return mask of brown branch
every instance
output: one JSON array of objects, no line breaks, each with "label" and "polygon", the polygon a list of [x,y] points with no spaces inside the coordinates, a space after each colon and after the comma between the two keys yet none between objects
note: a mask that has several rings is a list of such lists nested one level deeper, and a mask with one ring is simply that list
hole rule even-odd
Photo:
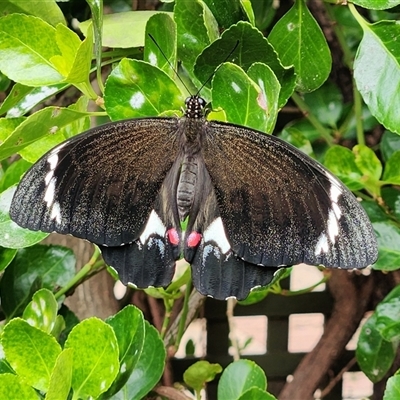
[{"label": "brown branch", "polygon": [[293,376],[293,380],[285,385],[279,396],[279,400],[291,400],[296,399],[311,400],[320,383],[336,360],[340,357],[346,345],[356,330],[367,308],[368,302],[373,290],[373,274],[367,277],[357,275],[353,273],[343,270],[333,270],[331,278],[328,284],[330,290],[335,301],[331,317],[326,324],[324,332],[319,342],[313,350],[304,357],[296,369]]}]

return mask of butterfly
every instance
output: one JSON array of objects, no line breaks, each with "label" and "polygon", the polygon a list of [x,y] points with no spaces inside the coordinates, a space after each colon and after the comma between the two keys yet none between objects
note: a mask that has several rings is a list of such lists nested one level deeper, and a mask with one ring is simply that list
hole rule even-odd
[{"label": "butterfly", "polygon": [[193,284],[200,293],[219,299],[233,297],[244,300],[253,288],[270,284],[277,269],[301,263],[347,269],[366,267],[377,260],[377,242],[371,223],[356,198],[342,183],[320,164],[281,139],[246,127],[215,121],[207,121],[205,117],[205,101],[196,94],[186,99],[186,111],[182,118],[142,118],[109,123],[89,130],[56,146],[33,165],[23,177],[14,195],[10,209],[10,216],[17,224],[28,229],[67,234],[86,239],[99,247],[106,263],[117,271],[122,282],[141,288],[167,286],[173,278],[176,261],[183,256],[191,265]]}]

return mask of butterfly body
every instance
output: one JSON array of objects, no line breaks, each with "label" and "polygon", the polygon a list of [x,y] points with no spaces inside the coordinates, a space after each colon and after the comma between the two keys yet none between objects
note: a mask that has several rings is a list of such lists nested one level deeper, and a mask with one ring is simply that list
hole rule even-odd
[{"label": "butterfly body", "polygon": [[[194,285],[201,293],[221,299],[233,296],[243,300],[252,288],[268,284],[279,266],[289,266],[302,262],[330,267],[361,268],[373,263],[377,257],[376,239],[371,225],[364,211],[349,190],[322,166],[282,140],[245,127],[214,121],[206,121],[204,114],[204,100],[195,95],[187,100],[185,116],[181,118],[145,118],[117,122],[94,128],[61,144],[42,157],[23,178],[14,196],[10,211],[11,218],[23,227],[50,232],[68,233],[88,240],[98,245],[107,264],[114,267],[124,283],[133,283],[138,287],[167,286],[173,277],[176,260],[182,256],[191,264]],[[184,220],[187,225],[184,233],[180,226]]]}]

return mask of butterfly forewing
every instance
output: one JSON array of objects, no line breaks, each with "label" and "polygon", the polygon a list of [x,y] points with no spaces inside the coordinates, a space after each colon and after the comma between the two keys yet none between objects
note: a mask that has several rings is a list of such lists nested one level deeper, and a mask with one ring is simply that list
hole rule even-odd
[{"label": "butterfly forewing", "polygon": [[24,176],[14,196],[10,211],[11,218],[20,225],[29,229],[50,232],[68,233],[78,237],[87,239],[97,244],[115,246],[131,242],[137,239],[153,207],[163,181],[177,156],[176,136],[177,126],[177,119],[138,119],[104,125],[93,129],[58,146],[41,158]]},{"label": "butterfly forewing", "polygon": [[365,267],[377,259],[376,239],[370,223],[364,211],[350,191],[318,163],[278,138],[239,126],[214,122],[207,124],[207,139],[204,148],[204,159],[215,189],[221,216],[234,252],[246,261],[258,265],[271,266],[292,265],[302,262],[316,265],[321,264],[329,267],[356,268]]}]

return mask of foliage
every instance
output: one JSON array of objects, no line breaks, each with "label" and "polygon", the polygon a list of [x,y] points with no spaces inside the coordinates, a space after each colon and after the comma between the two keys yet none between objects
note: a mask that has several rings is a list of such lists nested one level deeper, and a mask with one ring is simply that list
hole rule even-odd
[{"label": "foliage", "polygon": [[[398,270],[400,263],[400,175],[398,166],[400,159],[400,46],[400,26],[392,9],[400,4],[397,0],[359,0],[346,6],[324,3],[327,14],[335,24],[335,31],[347,66],[353,71],[353,102],[345,102],[340,88],[328,78],[332,65],[331,54],[324,34],[303,0],[297,0],[287,13],[276,20],[272,1],[224,0],[176,0],[174,5],[165,1],[163,12],[127,11],[103,16],[102,5],[88,0],[94,20],[80,23],[84,38],[68,26],[56,1],[47,1],[45,6],[21,0],[6,0],[0,6],[0,90],[8,93],[0,108],[0,159],[3,167],[0,174],[0,272],[0,293],[3,328],[0,339],[0,398],[49,399],[89,398],[140,399],[154,388],[163,373],[166,353],[163,341],[169,321],[165,320],[161,335],[145,320],[137,308],[128,306],[105,322],[92,318],[79,322],[62,303],[67,293],[104,266],[96,249],[90,262],[77,274],[70,249],[37,244],[47,235],[21,229],[9,219],[8,210],[15,186],[28,167],[53,146],[87,129],[90,116],[108,117],[113,121],[126,118],[179,114],[188,90],[193,93],[204,84],[201,93],[214,109],[208,117],[248,126],[269,133],[275,129],[279,113],[288,103],[295,104],[305,117],[288,123],[280,132],[281,137],[323,162],[361,198],[378,237],[379,260],[372,268],[385,271]],[[387,374],[393,362],[399,343],[399,290],[397,286],[382,302],[362,329],[357,350],[358,363],[372,381],[379,381]],[[274,399],[268,392],[265,375],[258,366],[248,360],[240,360],[227,367],[222,374],[218,389],[219,399]],[[166,289],[148,289],[148,294],[164,300],[168,316],[176,299],[190,295],[181,289],[190,279],[188,269]],[[221,371],[218,365],[194,364],[185,375],[186,384],[199,395],[201,388]],[[72,87],[82,96],[67,107],[41,106]],[[281,292],[279,281],[291,271],[282,271],[269,288],[252,292],[244,303],[249,304],[260,300],[270,292]],[[366,134],[382,128],[387,129],[374,150],[366,146]],[[392,399],[400,389],[399,374],[388,380],[384,399]],[[93,41],[101,97],[97,95],[91,83]],[[101,71],[111,64],[112,68],[103,87]],[[95,101],[102,111],[88,112],[89,100]],[[185,86],[175,77],[178,59],[182,62],[179,70]],[[345,140],[356,144],[352,149],[339,145]],[[174,345],[178,345],[183,332],[181,328]],[[17,161],[12,156],[17,153],[22,157]],[[104,53],[100,44],[109,48]]]}]

